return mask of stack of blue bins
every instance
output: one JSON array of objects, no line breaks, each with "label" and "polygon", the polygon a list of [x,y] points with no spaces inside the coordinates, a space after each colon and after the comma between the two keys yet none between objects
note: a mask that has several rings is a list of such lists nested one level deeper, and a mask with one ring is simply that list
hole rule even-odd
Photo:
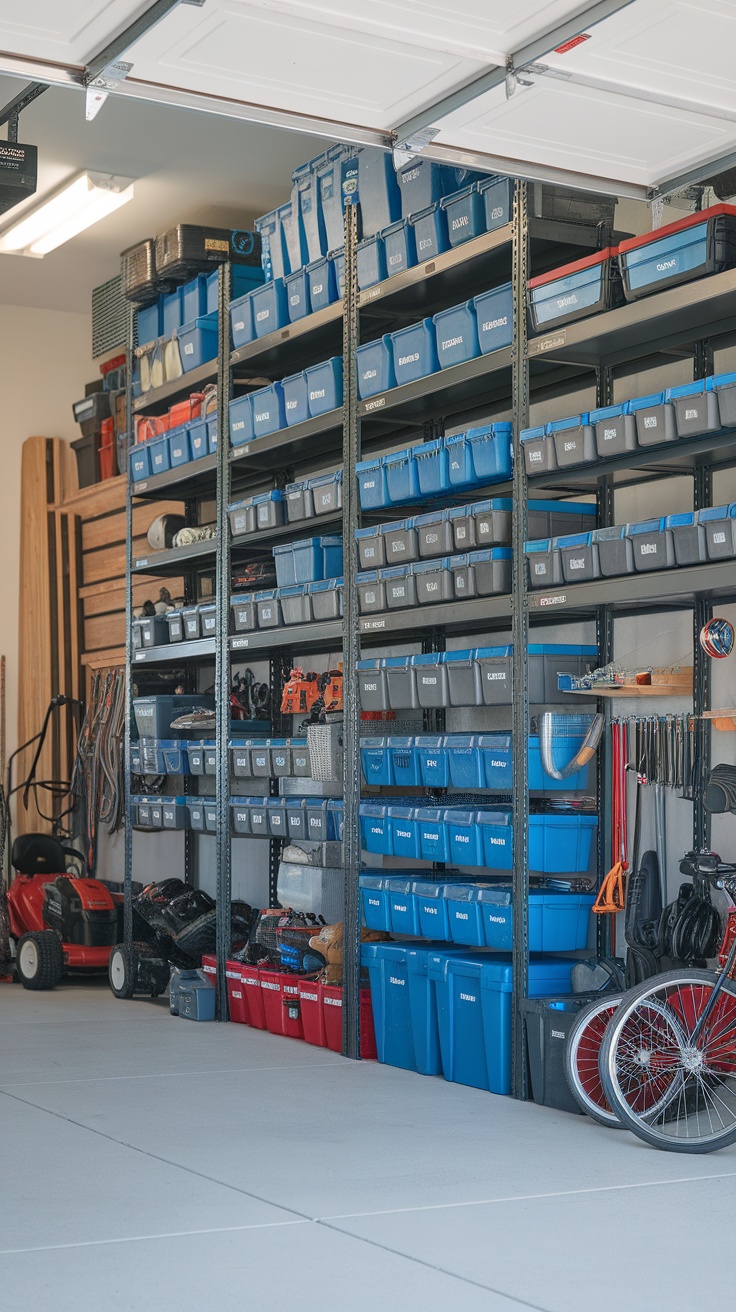
[{"label": "stack of blue bins", "polygon": [[512,425],[504,422],[482,425],[462,433],[361,462],[356,466],[359,494],[362,509],[371,511],[413,503],[430,497],[450,494],[458,487],[480,486],[505,481],[510,478],[512,470]]}]

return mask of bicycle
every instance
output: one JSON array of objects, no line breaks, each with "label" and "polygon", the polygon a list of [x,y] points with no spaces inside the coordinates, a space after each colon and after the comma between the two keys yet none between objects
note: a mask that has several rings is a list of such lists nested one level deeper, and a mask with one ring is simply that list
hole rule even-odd
[{"label": "bicycle", "polygon": [[[707,1153],[736,1142],[736,904],[729,909],[718,959],[718,972],[685,967],[654,976],[626,993],[608,1023],[600,1046],[599,1069],[603,1098],[621,1123],[649,1145],[664,1150],[686,1153]],[[736,901],[736,866],[724,864],[714,853],[701,853],[688,856],[693,869]]]}]

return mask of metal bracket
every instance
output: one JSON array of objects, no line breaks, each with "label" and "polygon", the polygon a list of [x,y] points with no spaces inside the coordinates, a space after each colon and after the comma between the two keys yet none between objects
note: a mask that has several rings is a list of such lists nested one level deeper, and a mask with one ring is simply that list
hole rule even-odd
[{"label": "metal bracket", "polygon": [[439,133],[439,130],[431,127],[417,132],[407,139],[396,143],[393,148],[393,161],[394,167],[397,172],[423,151]]},{"label": "metal bracket", "polygon": [[109,91],[114,90],[115,86],[126,78],[134,65],[123,61],[118,61],[105,69],[104,74],[96,78],[88,86],[86,92],[85,117],[88,122],[95,118],[107,98]]}]

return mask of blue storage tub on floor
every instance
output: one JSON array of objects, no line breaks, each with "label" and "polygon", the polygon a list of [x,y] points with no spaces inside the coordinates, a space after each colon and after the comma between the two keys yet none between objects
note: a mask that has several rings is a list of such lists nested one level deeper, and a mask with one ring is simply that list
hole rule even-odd
[{"label": "blue storage tub on floor", "polygon": [[413,449],[409,448],[383,457],[383,464],[389,505],[401,505],[407,502],[418,499],[420,494],[417,467]]},{"label": "blue storage tub on floor", "polygon": [[254,340],[255,334],[252,294],[250,293],[230,303],[230,314],[232,345],[235,350],[249,344]]},{"label": "blue storage tub on floor", "polygon": [[391,334],[395,376],[399,386],[427,377],[439,370],[435,327],[432,319],[428,318],[419,323],[399,330]]},{"label": "blue storage tub on floor", "polygon": [[447,217],[449,242],[452,247],[456,247],[485,232],[485,208],[483,199],[480,195],[477,182],[451,195],[443,197],[440,201],[440,205]]},{"label": "blue storage tub on floor", "polygon": [[307,382],[309,411],[311,417],[316,417],[339,408],[343,403],[343,361],[341,356],[305,369],[305,374]]},{"label": "blue storage tub on floor", "polygon": [[266,436],[279,431],[286,427],[286,417],[283,390],[280,382],[276,382],[266,388],[260,389],[252,394],[253,434],[255,438]]},{"label": "blue storage tub on floor", "polygon": [[306,317],[311,311],[309,295],[309,285],[307,273],[304,267],[286,276],[284,280],[286,295],[288,319],[292,323]]},{"label": "blue storage tub on floor", "polygon": [[437,202],[410,215],[409,222],[413,228],[417,262],[424,263],[447,251],[450,247],[446,214]]},{"label": "blue storage tub on floor", "polygon": [[[534,952],[564,952],[587,948],[592,906],[595,900],[595,894],[564,892],[552,892],[532,889],[529,894],[529,951]],[[481,943],[494,950],[512,951],[513,921],[512,895],[510,889],[485,887],[477,892],[477,902],[481,913],[482,931]]]},{"label": "blue storage tub on floor", "polygon": [[230,439],[232,446],[238,446],[246,444],[254,437],[253,425],[252,394],[248,393],[229,402],[229,417]]},{"label": "blue storage tub on floor", "polygon": [[385,943],[375,943],[361,945],[361,965],[368,968],[378,1061],[417,1072],[417,1065],[413,1037],[408,981],[407,946],[403,944]]},{"label": "blue storage tub on floor", "polygon": [[254,289],[252,293],[253,319],[255,337],[260,339],[286,326],[289,321],[286,286],[281,278],[274,278],[274,280]]},{"label": "blue storage tub on floor", "polygon": [[418,485],[421,496],[436,496],[450,491],[447,448],[443,439],[439,438],[413,447],[413,455],[416,466]]},{"label": "blue storage tub on floor", "polygon": [[384,229],[381,235],[384,243],[385,263],[386,276],[390,277],[403,272],[407,269],[416,265],[417,257],[414,228],[410,224],[408,218],[402,218],[395,223]]},{"label": "blue storage tub on floor", "polygon": [[513,333],[513,286],[509,283],[475,297],[474,303],[477,320],[477,330],[479,346],[481,354],[486,354],[511,345]]},{"label": "blue storage tub on floor", "polygon": [[358,390],[360,398],[364,399],[388,390],[396,386],[396,380],[393,362],[392,340],[390,335],[386,334],[375,341],[359,346],[356,352],[356,358],[358,374]]},{"label": "blue storage tub on floor", "polygon": [[385,280],[387,275],[385,247],[382,234],[377,233],[358,243],[357,250],[357,274],[358,286],[360,290],[365,290]]},{"label": "blue storage tub on floor", "polygon": [[196,319],[181,326],[177,333],[182,369],[186,373],[216,359],[218,348],[218,334],[217,315]]},{"label": "blue storage tub on floor", "polygon": [[437,350],[440,368],[445,369],[478,357],[480,353],[475,306],[474,301],[470,300],[463,304],[435,314],[433,321],[435,326]]},{"label": "blue storage tub on floor", "polygon": [[305,422],[309,417],[308,393],[306,376],[303,371],[283,379],[282,385],[286,423],[289,427]]},{"label": "blue storage tub on floor", "polygon": [[[510,1094],[512,1017],[511,998],[513,975],[510,957],[488,959],[462,954],[450,956],[441,950],[429,957],[429,977],[435,984],[443,1074],[446,1079],[499,1094]],[[572,961],[531,960],[529,964],[529,997],[551,996],[569,993]]]},{"label": "blue storage tub on floor", "polygon": [[382,509],[390,505],[386,480],[386,472],[382,456],[370,460],[359,462],[356,466],[356,471],[361,509],[368,510]]},{"label": "blue storage tub on floor", "polygon": [[361,874],[359,880],[362,918],[363,922],[368,929],[384,932],[390,932],[390,912],[385,877],[381,875]]},{"label": "blue storage tub on floor", "polygon": [[693,214],[648,234],[623,241],[617,249],[626,299],[630,301],[674,285],[722,270],[736,262],[736,207],[721,204]]},{"label": "blue storage tub on floor", "polygon": [[309,301],[312,313],[319,311],[339,300],[334,265],[326,255],[308,265],[306,269],[308,284]]}]

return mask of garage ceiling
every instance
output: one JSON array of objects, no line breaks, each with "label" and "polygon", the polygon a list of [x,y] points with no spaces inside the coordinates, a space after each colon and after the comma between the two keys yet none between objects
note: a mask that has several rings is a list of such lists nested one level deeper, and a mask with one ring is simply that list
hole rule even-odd
[{"label": "garage ceiling", "polygon": [[736,87],[730,70],[736,42],[736,0],[577,0],[454,0],[453,5],[427,0],[273,0],[24,0],[12,19],[0,19],[0,71],[81,87],[97,75],[109,83],[109,65],[121,59],[132,66],[124,79],[104,87],[119,99],[151,99],[346,140],[392,143],[428,129],[435,137],[428,153],[440,159],[474,155],[476,163],[530,176],[575,175],[580,184],[642,197],[650,188],[668,190],[680,174],[708,172],[708,165],[736,151]]}]

